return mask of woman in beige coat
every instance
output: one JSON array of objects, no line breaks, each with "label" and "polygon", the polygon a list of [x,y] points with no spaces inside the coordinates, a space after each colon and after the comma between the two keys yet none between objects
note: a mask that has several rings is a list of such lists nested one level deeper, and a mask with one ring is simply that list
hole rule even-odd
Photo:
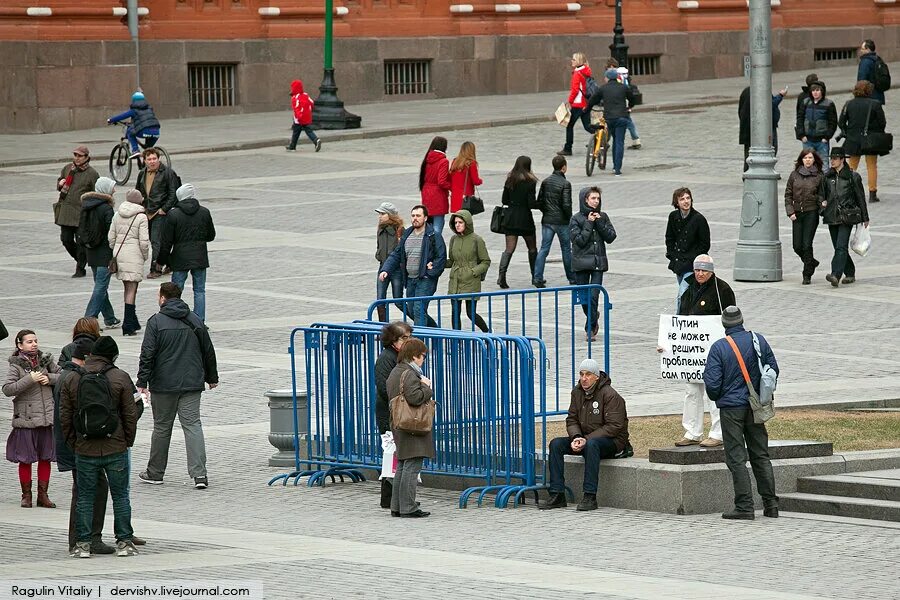
[{"label": "woman in beige coat", "polygon": [[116,276],[124,285],[125,318],[122,327],[123,335],[135,335],[141,327],[136,314],[135,301],[139,283],[143,278],[145,265],[150,256],[150,245],[148,221],[143,204],[143,195],[136,190],[132,189],[126,192],[126,201],[119,206],[109,229],[108,240],[117,264]]}]

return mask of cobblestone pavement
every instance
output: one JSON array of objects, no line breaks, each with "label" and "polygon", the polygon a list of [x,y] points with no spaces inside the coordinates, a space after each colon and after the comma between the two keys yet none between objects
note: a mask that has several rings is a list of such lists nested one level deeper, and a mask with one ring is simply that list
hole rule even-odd
[{"label": "cobblestone pavement", "polygon": [[[373,293],[375,204],[389,198],[405,215],[418,198],[415,183],[419,162],[432,133],[330,143],[319,154],[268,149],[177,155],[175,167],[213,213],[219,236],[209,252],[208,319],[219,356],[222,386],[203,396],[212,488],[201,493],[188,487],[182,440],[176,432],[166,486],[139,485],[135,474],[147,457],[151,419],[142,420],[134,455],[133,501],[137,532],[152,541],[139,558],[124,562],[100,557],[75,563],[64,556],[68,476],[55,475],[50,490],[60,510],[19,510],[14,467],[0,469],[0,578],[18,577],[245,578],[264,580],[268,597],[496,597],[681,598],[713,595],[730,598],[893,597],[897,590],[892,561],[900,546],[896,528],[790,515],[777,521],[726,523],[716,516],[676,517],[609,509],[582,516],[570,510],[541,514],[534,510],[456,509],[453,493],[425,489],[420,495],[435,517],[419,522],[391,520],[376,507],[376,483],[330,485],[323,489],[264,486],[276,471],[263,465],[273,450],[267,443],[268,416],[263,391],[289,385],[288,336],[292,326],[362,317]],[[619,237],[609,248],[611,270],[605,280],[611,298],[612,378],[634,415],[679,412],[682,390],[659,380],[655,344],[658,313],[669,311],[676,288],[665,266],[663,236],[673,188],[688,185],[711,225],[717,272],[730,282],[742,188],[734,105],[637,115],[644,150],[626,150],[624,177],[613,179],[608,171],[585,178],[580,155],[572,158],[569,174],[575,188],[598,183]],[[800,265],[790,248],[790,226],[782,216],[784,282],[733,284],[749,326],[768,335],[782,366],[779,401],[784,405],[897,397],[900,317],[900,191],[894,155],[880,161],[879,204],[870,207],[874,249],[858,263],[858,283],[833,290],[818,272],[813,285],[800,287]],[[0,168],[0,311],[8,329],[35,328],[44,348],[56,354],[90,296],[91,282],[69,279],[73,266],[59,243],[50,208],[58,163]],[[480,191],[487,205],[498,203],[504,176],[519,153],[532,155],[536,172],[544,177],[564,132],[551,122],[450,133],[452,153],[464,139],[475,141],[485,182]],[[121,366],[134,375],[141,339],[118,337]],[[526,252],[520,247],[509,270],[512,287],[529,286]],[[780,171],[785,179],[799,148],[783,125]],[[497,264],[503,240],[488,231],[489,213],[474,220]],[[142,323],[154,310],[154,283],[144,282],[136,304]],[[832,255],[826,228],[819,229],[815,253],[825,265]],[[548,281],[564,283],[559,261],[547,265]],[[9,428],[10,404],[0,403],[0,429]],[[900,111],[893,102],[887,106],[888,123],[900,122]],[[113,305],[122,312],[121,286],[112,282]],[[494,290],[495,265],[485,287]],[[576,148],[587,136],[578,131]]]}]

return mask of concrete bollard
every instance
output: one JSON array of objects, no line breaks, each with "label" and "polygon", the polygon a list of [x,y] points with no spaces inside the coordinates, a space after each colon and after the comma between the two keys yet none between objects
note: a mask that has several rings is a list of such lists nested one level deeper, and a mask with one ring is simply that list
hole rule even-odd
[{"label": "concrete bollard", "polygon": [[[268,405],[270,412],[270,430],[267,441],[279,451],[269,458],[268,462],[269,466],[278,467],[294,467],[295,461],[293,407],[292,391],[288,389],[267,391],[265,395],[268,399]],[[299,435],[301,443],[301,457],[305,456],[305,442],[307,435],[307,423],[308,405],[306,391],[297,391],[297,415],[299,426]]]}]

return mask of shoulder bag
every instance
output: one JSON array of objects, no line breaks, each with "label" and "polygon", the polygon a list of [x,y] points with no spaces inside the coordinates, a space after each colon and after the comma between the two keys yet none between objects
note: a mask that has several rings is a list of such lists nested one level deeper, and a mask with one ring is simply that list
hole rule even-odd
[{"label": "shoulder bag", "polygon": [[490,225],[490,229],[493,233],[502,234],[504,233],[504,227],[506,219],[506,212],[508,207],[504,205],[499,205],[494,207]]},{"label": "shoulder bag", "polygon": [[757,354],[761,373],[760,389],[761,393],[757,393],[753,386],[745,363],[739,349],[731,336],[725,336],[736,357],[749,392],[749,400],[755,423],[761,424],[766,422],[775,416],[774,398],[773,396],[777,375],[769,365],[762,365],[759,349],[758,337],[751,332],[753,336],[754,349]]},{"label": "shoulder bag", "polygon": [[410,435],[421,436],[426,435],[432,431],[434,422],[436,405],[434,400],[430,399],[421,405],[413,406],[408,403],[404,394],[404,380],[407,374],[405,371],[400,378],[400,389],[399,394],[390,399],[391,422],[393,429],[401,431]]},{"label": "shoulder bag", "polygon": [[113,257],[109,262],[108,269],[111,274],[114,274],[118,272],[117,259],[118,255],[122,249],[129,233],[137,216],[136,214],[130,223],[127,231],[119,245],[118,249]]},{"label": "shoulder bag", "polygon": [[467,187],[470,166],[466,168],[466,172],[463,189],[463,193],[464,195],[461,208],[470,212],[473,216],[484,212],[485,208],[482,200],[477,194],[477,188],[473,185],[473,195],[467,196],[465,195]]},{"label": "shoulder bag", "polygon": [[881,132],[869,132],[868,130],[873,104],[870,103],[860,143],[860,153],[864,155],[886,155],[892,150],[893,138],[892,134]]}]

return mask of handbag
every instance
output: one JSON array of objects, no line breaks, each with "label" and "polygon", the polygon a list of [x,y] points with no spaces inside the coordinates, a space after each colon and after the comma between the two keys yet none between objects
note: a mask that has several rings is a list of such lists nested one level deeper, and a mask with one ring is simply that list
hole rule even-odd
[{"label": "handbag", "polygon": [[564,127],[566,127],[570,121],[571,115],[570,109],[566,102],[561,102],[554,114],[554,117],[558,124]]},{"label": "handbag", "polygon": [[[474,194],[470,196],[464,196],[461,208],[470,212],[473,216],[484,212],[485,210],[483,202],[477,194],[477,188],[473,185]],[[463,195],[467,187],[469,171],[467,166],[463,189]]]},{"label": "handbag", "polygon": [[53,203],[52,207],[54,216],[54,223],[58,223],[61,210],[61,203],[62,202],[58,201],[54,203]]},{"label": "handbag", "polygon": [[736,344],[731,336],[725,336],[736,357],[749,392],[749,400],[755,423],[761,424],[766,422],[775,416],[774,397],[774,390],[777,383],[777,373],[768,365],[763,365],[761,361],[758,338],[752,331],[754,350],[758,358],[761,374],[759,395],[752,385],[746,365]]},{"label": "handbag", "polygon": [[869,132],[868,128],[873,106],[874,105],[870,104],[860,142],[860,153],[864,155],[870,155],[874,154],[882,156],[888,154],[892,150],[893,140],[892,134],[881,132]]},{"label": "handbag", "polygon": [[432,398],[418,406],[413,406],[408,403],[404,395],[403,385],[406,371],[400,377],[400,390],[398,395],[393,397],[390,402],[391,423],[393,428],[411,435],[421,436],[430,433],[433,427],[436,404]]},{"label": "handbag", "polygon": [[114,256],[110,261],[108,265],[108,269],[111,274],[114,274],[118,272],[117,257],[123,247],[129,233],[137,216],[136,214],[129,225],[128,229],[123,237],[122,241],[119,246]]},{"label": "handbag", "polygon": [[506,213],[507,207],[504,205],[499,205],[494,207],[491,219],[490,230],[494,233],[503,234],[506,217]]}]

